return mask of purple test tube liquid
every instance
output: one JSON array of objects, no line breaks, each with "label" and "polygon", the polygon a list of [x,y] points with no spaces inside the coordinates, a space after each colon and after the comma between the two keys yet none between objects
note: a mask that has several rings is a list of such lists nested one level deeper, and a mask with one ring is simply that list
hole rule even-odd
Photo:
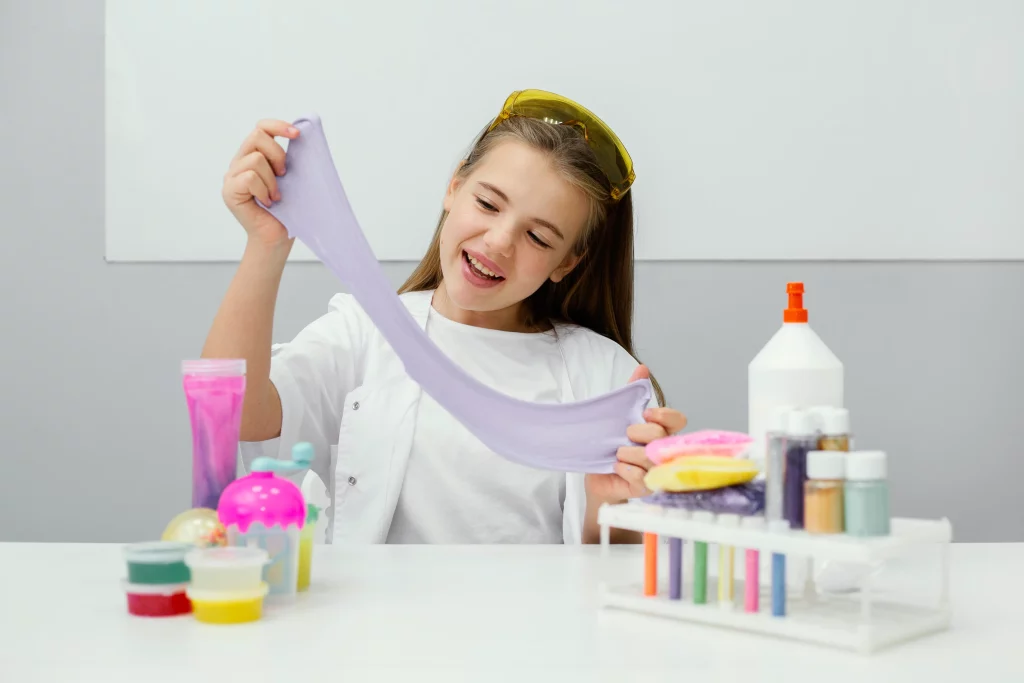
[{"label": "purple test tube liquid", "polygon": [[238,446],[246,380],[244,359],[202,359],[182,362],[183,385],[191,423],[193,461],[192,508],[216,509],[222,492],[236,478]]},{"label": "purple test tube liquid", "polygon": [[804,483],[807,478],[807,453],[817,448],[817,436],[814,426],[813,417],[808,411],[796,410],[789,413],[785,451],[784,487],[783,496],[783,515],[791,529],[804,529]]}]

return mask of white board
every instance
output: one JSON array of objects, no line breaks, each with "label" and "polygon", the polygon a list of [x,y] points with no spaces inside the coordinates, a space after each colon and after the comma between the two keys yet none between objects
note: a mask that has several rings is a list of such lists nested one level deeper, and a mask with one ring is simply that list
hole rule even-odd
[{"label": "white board", "polygon": [[[260,117],[291,119],[313,111],[322,116],[343,184],[380,260],[418,260],[433,234],[446,182],[462,154],[512,90],[533,87],[555,91],[578,100],[608,122],[622,138],[636,163],[637,258],[651,260],[702,259],[1022,259],[1024,249],[1024,3],[1014,0],[944,1],[870,0],[791,1],[553,0],[482,1],[176,0],[171,2],[106,1],[106,255],[110,261],[236,260],[245,238],[219,199],[222,174],[244,135]],[[299,244],[293,258],[309,259],[312,255]]]}]

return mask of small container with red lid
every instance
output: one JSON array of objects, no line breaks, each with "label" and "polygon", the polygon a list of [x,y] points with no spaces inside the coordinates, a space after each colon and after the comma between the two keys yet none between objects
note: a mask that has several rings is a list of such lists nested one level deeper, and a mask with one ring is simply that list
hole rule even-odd
[{"label": "small container with red lid", "polygon": [[125,581],[123,585],[126,593],[128,612],[133,615],[147,617],[160,617],[184,615],[192,612],[191,602],[186,593],[188,583],[176,584],[132,584]]}]

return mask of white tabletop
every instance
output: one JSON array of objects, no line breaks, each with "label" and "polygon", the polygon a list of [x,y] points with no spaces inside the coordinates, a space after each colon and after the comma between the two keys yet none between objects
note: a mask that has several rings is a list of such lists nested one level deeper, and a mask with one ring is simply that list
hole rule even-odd
[{"label": "white tabletop", "polygon": [[[596,607],[600,576],[599,547],[477,546],[376,546],[353,548],[318,546],[312,588],[289,606],[269,607],[260,623],[232,626],[203,626],[190,617],[151,619],[128,616],[119,582],[125,573],[119,546],[78,544],[0,544],[0,680],[21,683],[28,681],[215,681],[222,682],[377,681],[596,681],[692,681],[872,683],[895,681],[996,683],[1024,681],[1024,544],[954,544],[952,555],[953,629],[869,656]],[[638,546],[613,548],[612,571],[639,577],[641,557]]]}]

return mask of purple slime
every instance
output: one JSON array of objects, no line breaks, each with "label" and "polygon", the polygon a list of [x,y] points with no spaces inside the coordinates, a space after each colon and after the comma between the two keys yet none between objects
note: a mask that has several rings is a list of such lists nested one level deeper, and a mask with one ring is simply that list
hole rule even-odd
[{"label": "purple slime", "polygon": [[293,236],[301,240],[345,285],[404,364],[407,375],[491,450],[511,461],[534,468],[567,472],[612,473],[618,447],[634,444],[625,436],[628,425],[644,422],[642,413],[654,393],[649,379],[638,380],[606,394],[581,401],[561,404],[542,404],[516,399],[486,386],[469,375],[434,344],[404,306],[384,274],[354,214],[338,176],[319,116],[298,118],[293,124],[301,134],[287,145],[287,172],[277,180],[281,198],[268,209]]}]

